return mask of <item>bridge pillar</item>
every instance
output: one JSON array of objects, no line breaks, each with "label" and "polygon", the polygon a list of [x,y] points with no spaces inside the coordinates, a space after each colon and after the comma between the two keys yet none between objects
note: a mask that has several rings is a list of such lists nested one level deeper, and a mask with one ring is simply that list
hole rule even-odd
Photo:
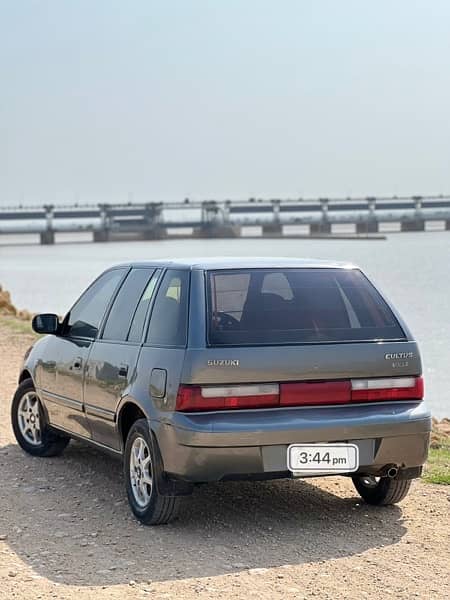
[{"label": "bridge pillar", "polygon": [[415,206],[416,215],[420,213],[422,206],[422,197],[420,196],[414,196],[413,198]]},{"label": "bridge pillar", "polygon": [[[366,233],[378,233],[379,229],[379,223],[375,214],[376,208],[376,197],[368,197],[367,199],[369,212]],[[356,229],[357,233],[361,233],[358,229],[358,223]]]},{"label": "bridge pillar", "polygon": [[106,242],[110,240],[110,235],[111,219],[109,215],[109,204],[99,204],[100,214],[100,228],[93,231],[93,242]]},{"label": "bridge pillar", "polygon": [[402,220],[401,223],[401,231],[404,232],[425,231],[425,220],[420,218],[412,218],[414,219]]},{"label": "bridge pillar", "polygon": [[234,238],[240,236],[241,229],[240,225],[231,223],[229,220],[229,205],[225,211],[216,201],[204,201],[202,204],[202,223],[200,227],[194,229],[193,233],[193,237],[202,238]]},{"label": "bridge pillar", "polygon": [[263,236],[266,235],[282,235],[283,230],[280,221],[280,200],[276,199],[271,201],[273,208],[273,220],[270,222],[262,224],[262,232]]},{"label": "bridge pillar", "polygon": [[377,220],[373,218],[372,219],[368,218],[370,219],[363,221],[358,221],[356,224],[356,233],[360,234],[371,233],[378,233],[379,229],[379,224]]},{"label": "bridge pillar", "polygon": [[202,201],[201,214],[202,226],[217,224],[224,221],[223,212],[220,207],[216,201]]},{"label": "bridge pillar", "polygon": [[322,220],[319,222],[310,224],[310,234],[330,234],[331,232],[331,224],[327,219],[326,221]]},{"label": "bridge pillar", "polygon": [[271,223],[266,223],[262,225],[262,234],[263,236],[280,235],[280,237],[283,233],[283,228],[281,223],[277,222],[269,222]]},{"label": "bridge pillar", "polygon": [[55,234],[54,230],[50,229],[48,229],[40,233],[40,244],[43,245],[53,245],[55,242]]},{"label": "bridge pillar", "polygon": [[163,224],[163,215],[162,217],[163,205],[161,202],[153,202],[145,204],[144,217],[145,225],[142,234],[142,239],[147,240],[157,240],[167,238],[167,231]]},{"label": "bridge pillar", "polygon": [[316,223],[310,223],[310,234],[331,234],[331,223],[328,218],[328,202],[329,202],[327,198],[320,198],[321,207],[322,213],[321,221]]},{"label": "bridge pillar", "polygon": [[203,223],[201,227],[195,228],[193,231],[193,238],[235,238],[240,237],[241,231],[241,226],[229,223]]},{"label": "bridge pillar", "polygon": [[224,222],[229,222],[230,220],[230,210],[231,202],[230,200],[226,200],[223,207],[223,218]]},{"label": "bridge pillar", "polygon": [[415,196],[413,197],[415,209],[414,217],[410,219],[405,219],[401,221],[401,231],[411,232],[412,231],[425,231],[425,221],[421,210],[422,206],[422,196]]},{"label": "bridge pillar", "polygon": [[167,237],[167,231],[165,227],[159,224],[155,224],[147,228],[143,231],[142,238],[145,240],[158,240],[163,239]]},{"label": "bridge pillar", "polygon": [[109,230],[105,228],[101,228],[103,229],[95,230],[93,232],[93,241],[96,242],[105,242],[109,241]]},{"label": "bridge pillar", "polygon": [[368,209],[371,216],[373,216],[375,211],[376,203],[376,197],[367,197],[366,200],[368,204]]},{"label": "bridge pillar", "polygon": [[53,227],[54,205],[44,205],[45,212],[46,224],[46,230],[40,233],[40,241],[41,245],[51,245],[55,243],[55,235]]}]

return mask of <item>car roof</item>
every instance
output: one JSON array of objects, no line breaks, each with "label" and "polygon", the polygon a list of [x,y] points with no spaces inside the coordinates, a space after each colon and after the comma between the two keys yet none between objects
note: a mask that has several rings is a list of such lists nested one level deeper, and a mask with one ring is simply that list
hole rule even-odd
[{"label": "car roof", "polygon": [[185,269],[204,270],[241,269],[288,268],[340,268],[344,269],[357,268],[354,264],[336,261],[305,258],[281,257],[215,257],[159,259],[148,261],[137,261],[116,265],[116,267],[165,267]]}]

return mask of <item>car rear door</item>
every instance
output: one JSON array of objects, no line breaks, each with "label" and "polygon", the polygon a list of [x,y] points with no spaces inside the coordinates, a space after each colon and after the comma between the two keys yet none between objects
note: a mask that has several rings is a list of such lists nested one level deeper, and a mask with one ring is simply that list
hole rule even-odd
[{"label": "car rear door", "polygon": [[121,445],[117,434],[116,421],[117,408],[122,398],[130,393],[130,385],[136,378],[135,369],[142,343],[145,319],[155,291],[160,274],[160,269],[149,268],[134,268],[129,272],[112,305],[101,333],[93,345],[87,365],[85,382],[84,401],[87,418],[92,432],[92,440],[119,451]]}]

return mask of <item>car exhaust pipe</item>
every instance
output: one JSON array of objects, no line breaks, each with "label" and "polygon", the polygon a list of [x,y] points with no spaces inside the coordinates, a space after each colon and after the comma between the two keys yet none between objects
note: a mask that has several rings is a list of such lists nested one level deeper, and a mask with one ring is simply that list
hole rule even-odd
[{"label": "car exhaust pipe", "polygon": [[386,476],[391,479],[396,477],[398,473],[399,470],[397,466],[393,465],[395,466],[390,466],[386,468]]}]

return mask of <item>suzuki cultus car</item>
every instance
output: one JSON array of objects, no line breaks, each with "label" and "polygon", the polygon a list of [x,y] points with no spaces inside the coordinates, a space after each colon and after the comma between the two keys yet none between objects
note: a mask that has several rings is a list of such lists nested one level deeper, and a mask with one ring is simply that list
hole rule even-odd
[{"label": "suzuki cultus car", "polygon": [[128,498],[135,516],[145,524],[167,523],[175,514],[179,497],[191,493],[194,484],[239,479],[249,480],[336,475],[350,476],[364,501],[378,505],[395,503],[405,498],[413,478],[419,477],[427,456],[431,417],[423,402],[422,367],[417,343],[396,311],[357,267],[314,260],[242,258],[143,262],[116,266],[99,275],[60,322],[55,314],[39,314],[33,320],[34,331],[44,334],[26,354],[12,406],[12,424],[19,445],[30,454],[41,457],[59,455],[73,437],[122,457]]}]

